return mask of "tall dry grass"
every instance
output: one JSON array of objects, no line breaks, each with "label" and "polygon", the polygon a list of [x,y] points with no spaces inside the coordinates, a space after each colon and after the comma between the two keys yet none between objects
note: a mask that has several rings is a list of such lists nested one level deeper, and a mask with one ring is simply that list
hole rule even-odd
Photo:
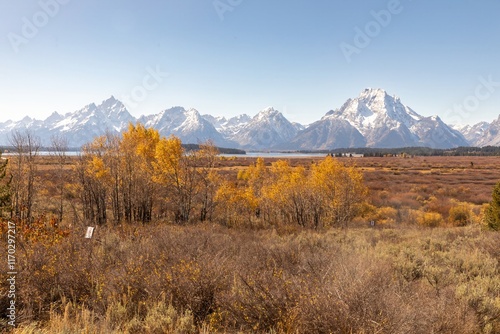
[{"label": "tall dry grass", "polygon": [[[298,230],[293,231],[230,229],[215,225],[184,226],[149,225],[140,227],[126,226],[98,229],[93,240],[83,239],[83,230],[74,230],[66,237],[47,242],[19,240],[18,309],[19,333],[248,333],[500,333],[499,234],[472,227],[440,229],[361,229],[316,231]],[[6,285],[2,283],[0,305],[6,306]],[[2,319],[1,325],[6,328],[6,319]]]}]

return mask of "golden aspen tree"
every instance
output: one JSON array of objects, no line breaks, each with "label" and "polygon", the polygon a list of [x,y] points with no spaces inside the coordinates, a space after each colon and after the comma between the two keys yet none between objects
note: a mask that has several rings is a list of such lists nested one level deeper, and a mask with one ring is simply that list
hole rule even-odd
[{"label": "golden aspen tree", "polygon": [[160,140],[158,131],[146,128],[142,125],[129,124],[128,130],[121,135],[108,134],[97,138],[91,143],[84,147],[79,174],[82,187],[82,201],[86,210],[85,218],[102,223],[106,220],[106,213],[110,206],[114,222],[119,224],[123,218],[126,222],[139,221],[145,223],[152,219],[154,199],[157,185],[153,180],[153,163],[155,159],[156,147]]},{"label": "golden aspen tree", "polygon": [[80,193],[84,210],[84,219],[90,223],[101,224],[106,223],[107,217],[107,189],[106,184],[109,183],[109,169],[105,164],[103,158],[106,152],[107,148],[106,144],[107,140],[106,136],[98,137],[92,142],[83,147],[83,152],[76,167],[81,189]]},{"label": "golden aspen tree", "polygon": [[348,223],[356,214],[360,204],[367,193],[367,189],[363,182],[363,176],[361,172],[354,167],[347,167],[332,157],[327,157],[324,161],[312,165],[311,180],[314,190],[317,195],[318,204],[323,205],[327,210],[326,217],[331,224],[347,227]]},{"label": "golden aspen tree", "polygon": [[196,173],[193,154],[189,152],[185,152],[182,146],[181,139],[171,135],[168,139],[162,138],[157,145],[155,156],[155,161],[153,164],[154,171],[153,180],[164,187],[166,193],[166,197],[170,200],[175,222],[183,224],[189,222],[190,217],[197,188],[196,181]]},{"label": "golden aspen tree", "polygon": [[140,124],[135,125],[129,124],[128,130],[122,134],[122,139],[120,143],[119,148],[121,155],[121,164],[122,174],[121,178],[123,187],[122,192],[123,192],[124,214],[127,221],[136,220],[134,221],[149,222],[152,218],[152,212],[156,185],[153,181],[153,165],[155,158],[157,144],[160,142],[160,136],[157,130],[150,128],[146,128]]},{"label": "golden aspen tree", "polygon": [[305,169],[301,167],[292,168],[286,160],[280,160],[273,163],[270,169],[270,182],[265,186],[263,191],[264,197],[268,203],[268,210],[274,213],[277,219],[289,223],[295,223],[304,227],[309,223],[309,216],[307,198],[307,179]]},{"label": "golden aspen tree", "polygon": [[[269,175],[263,158],[259,157],[255,164],[242,171],[238,172],[238,179],[242,180],[246,182],[247,189],[244,193],[245,199],[254,209],[255,215],[258,219],[259,216],[260,218],[263,201],[262,190],[267,179]],[[262,217],[265,219],[267,217]]]},{"label": "golden aspen tree", "polygon": [[110,203],[113,220],[115,224],[122,222],[123,216],[123,204],[122,206],[123,198],[123,179],[122,181],[123,174],[122,163],[124,154],[123,153],[120,146],[121,140],[120,136],[112,133],[106,133],[106,140],[104,152],[102,158],[108,170],[108,174],[105,180],[106,184],[108,199],[108,203]]},{"label": "golden aspen tree", "polygon": [[227,226],[238,226],[250,223],[255,215],[255,211],[258,206],[258,204],[250,189],[245,187],[240,187],[233,182],[226,180],[220,183],[215,195],[215,200],[218,204],[218,210],[222,223]]},{"label": "golden aspen tree", "polygon": [[217,187],[221,180],[215,169],[218,159],[219,151],[212,142],[209,141],[199,145],[199,150],[193,154],[195,154],[198,166],[197,171],[199,179],[199,189],[198,194],[200,205],[200,221],[211,220],[213,212],[215,208],[215,196],[217,191]]}]

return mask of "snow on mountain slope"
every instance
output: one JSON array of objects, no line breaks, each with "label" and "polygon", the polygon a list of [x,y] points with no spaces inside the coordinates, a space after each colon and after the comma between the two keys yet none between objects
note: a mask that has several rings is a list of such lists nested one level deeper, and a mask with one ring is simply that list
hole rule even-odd
[{"label": "snow on mountain slope", "polygon": [[410,131],[415,134],[419,138],[419,142],[418,146],[421,146],[437,148],[449,148],[461,146],[469,146],[468,142],[459,131],[456,130],[447,125],[437,116],[433,116],[429,117],[425,117],[411,127]]},{"label": "snow on mountain slope", "polygon": [[307,126],[290,122],[278,111],[271,107],[264,109],[253,117],[244,114],[230,118],[207,115],[201,116],[197,110],[174,107],[153,115],[143,116],[137,119],[131,115],[123,104],[112,96],[98,105],[92,103],[77,111],[62,115],[55,112],[42,121],[26,117],[19,121],[9,121],[0,123],[0,145],[7,145],[9,135],[13,130],[22,131],[28,129],[41,138],[43,145],[50,145],[50,138],[55,134],[63,134],[68,138],[70,146],[80,146],[107,132],[116,134],[125,130],[129,124],[138,122],[158,129],[163,136],[176,135],[186,143],[198,143],[211,139],[219,146],[244,148],[257,150],[276,148],[299,149],[324,149],[346,147],[383,147],[426,146],[438,148],[446,148],[469,145],[467,138],[475,146],[500,145],[500,118],[490,124],[485,122],[460,129],[463,134],[447,125],[437,116],[423,117],[401,102],[398,97],[388,95],[383,89],[364,89],[358,97],[347,100],[339,109],[328,112],[322,119]]},{"label": "snow on mountain slope", "polygon": [[366,89],[356,98],[350,99],[339,109],[328,113],[327,115],[336,119],[348,121],[354,127],[365,137],[367,147],[380,147],[384,148],[410,146],[428,146],[436,148],[445,148],[468,145],[464,137],[457,131],[452,129],[441,121],[438,117],[423,117],[401,102],[398,97],[388,95],[383,89]]},{"label": "snow on mountain slope", "polygon": [[235,147],[236,144],[225,138],[216,129],[211,123],[201,116],[199,112],[195,109],[186,110],[181,107],[172,107],[161,112],[157,115],[149,119],[145,124],[148,127],[152,127],[158,130],[162,136],[167,136],[174,135],[180,138],[185,143],[191,143],[195,144],[205,142],[208,140],[212,140],[217,146],[231,147]]},{"label": "snow on mountain slope", "polygon": [[139,122],[157,129],[163,136],[176,135],[185,143],[198,143],[213,140],[215,144],[221,146],[236,147],[237,145],[224,137],[194,109],[186,110],[181,107],[176,107],[165,110],[155,115],[143,116],[137,119],[131,115],[122,103],[112,96],[98,105],[92,103],[77,111],[63,115],[55,112],[42,122],[26,117],[17,122],[8,121],[0,124],[0,144],[7,145],[9,141],[8,136],[13,130],[22,131],[28,129],[40,138],[43,145],[49,146],[53,134],[61,134],[67,137],[70,146],[78,147],[91,141],[96,137],[107,133],[117,134],[127,129],[129,123]]},{"label": "snow on mountain slope", "polygon": [[44,125],[42,121],[33,119],[27,116],[19,121],[15,122],[10,120],[0,124],[0,144],[7,145],[9,144],[11,133],[14,131],[23,131],[30,130],[36,132],[41,131]]},{"label": "snow on mountain slope", "polygon": [[469,144],[473,146],[477,146],[478,142],[485,136],[488,129],[491,123],[485,122],[480,122],[474,125],[457,126],[453,126],[453,128],[461,133],[469,143]]},{"label": "snow on mountain slope", "polygon": [[229,135],[229,138],[238,143],[240,147],[248,149],[269,149],[287,142],[297,135],[298,131],[296,127],[285,118],[282,113],[272,107],[268,107],[260,112],[247,123],[244,123],[239,130]]},{"label": "snow on mountain slope", "polygon": [[366,140],[360,132],[346,120],[338,119],[327,115],[320,120],[312,124],[300,132],[291,140],[278,146],[278,148],[292,150],[300,149],[303,150],[309,150],[313,149],[318,150],[322,150],[339,148],[358,147],[366,147]]},{"label": "snow on mountain slope", "polygon": [[136,119],[130,114],[122,103],[112,96],[97,106],[93,103],[73,113],[68,113],[61,119],[53,123],[47,122],[46,127],[47,131],[39,135],[43,141],[49,143],[50,139],[49,134],[58,132],[66,136],[71,146],[80,146],[107,132],[117,134],[127,129],[129,123],[135,123]]},{"label": "snow on mountain slope", "polygon": [[227,120],[225,117],[219,116],[214,116],[207,114],[205,114],[201,116],[210,123],[216,128],[216,130],[220,131],[223,127]]},{"label": "snow on mountain slope", "polygon": [[223,135],[228,138],[232,137],[243,128],[246,124],[252,120],[252,118],[246,114],[240,114],[242,115],[235,116],[228,119],[224,117],[219,116],[215,117],[210,115],[201,116],[211,123],[216,129],[218,131]]},{"label": "snow on mountain slope", "polygon": [[69,146],[75,147],[80,146],[90,141],[95,137],[105,134],[107,132],[118,133],[127,128],[129,122],[135,122],[135,118],[131,116],[122,103],[113,97],[111,97],[98,105],[92,103],[77,111],[63,115],[56,112],[52,113],[49,117],[42,121],[31,120],[28,116],[18,122],[10,122],[6,128],[0,124],[0,143],[5,144],[9,143],[8,135],[13,131],[24,131],[28,129],[33,133],[40,138],[42,145],[49,146],[51,142],[51,137],[56,134],[60,134],[66,136],[68,140]]},{"label": "snow on mountain slope", "polygon": [[483,147],[486,146],[500,146],[500,114],[498,118],[491,123],[487,125],[483,123],[483,127],[481,127],[481,123],[475,125],[473,128],[479,128],[478,132],[482,131],[482,135],[477,137],[477,139],[474,143],[475,146]]}]

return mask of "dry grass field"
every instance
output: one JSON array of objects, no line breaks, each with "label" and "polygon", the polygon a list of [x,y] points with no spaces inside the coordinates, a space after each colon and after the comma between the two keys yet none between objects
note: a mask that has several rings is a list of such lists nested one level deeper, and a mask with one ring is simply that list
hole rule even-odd
[{"label": "dry grass field", "polygon": [[[442,215],[447,220],[451,207],[461,203],[467,204],[472,212],[479,216],[482,206],[490,201],[493,187],[500,179],[500,157],[455,157],[432,156],[415,158],[389,157],[338,158],[347,165],[357,166],[363,173],[365,182],[369,189],[370,202],[376,207],[389,207],[397,210],[401,209],[424,210],[436,212]],[[224,174],[235,177],[240,170],[254,164],[256,159],[242,157],[231,160],[227,160],[220,163],[220,169]],[[290,158],[290,165],[307,167],[322,158]],[[269,158],[265,159],[267,167],[279,159],[278,158]],[[403,218],[399,217],[398,223],[408,223]]]},{"label": "dry grass field", "polygon": [[[168,221],[134,224],[99,226],[93,239],[84,239],[86,224],[81,220],[76,194],[71,193],[75,157],[69,160],[63,169],[69,184],[65,200],[65,220],[56,225],[41,219],[28,228],[19,225],[17,290],[18,312],[18,333],[500,333],[500,233],[485,230],[482,225],[482,207],[491,200],[492,188],[500,178],[500,157],[428,157],[392,158],[340,158],[348,165],[354,164],[362,171],[369,190],[364,209],[346,228],[324,228],[313,230],[296,226],[225,226],[212,222],[179,226]],[[53,158],[43,156],[38,162],[36,210],[48,217],[55,214],[57,207],[57,165]],[[222,158],[216,167],[224,178],[236,179],[238,172],[254,164],[255,158]],[[307,167],[321,158],[289,158],[290,165]],[[7,309],[6,284],[1,284],[0,308]],[[1,318],[0,325],[7,331],[7,319]],[[2,270],[0,281],[6,281],[8,275]],[[270,158],[264,161],[269,166],[278,159]],[[371,220],[377,221],[375,227],[368,226]],[[6,249],[5,237],[0,246]]]}]

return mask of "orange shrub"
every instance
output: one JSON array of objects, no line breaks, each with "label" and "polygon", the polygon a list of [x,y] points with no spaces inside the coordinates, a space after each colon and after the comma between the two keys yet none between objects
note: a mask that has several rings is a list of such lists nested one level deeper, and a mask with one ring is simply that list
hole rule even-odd
[{"label": "orange shrub", "polygon": [[441,214],[434,212],[424,212],[426,213],[422,213],[417,217],[417,221],[419,225],[427,227],[436,227],[442,224],[443,222],[443,218]]},{"label": "orange shrub", "polygon": [[471,217],[472,215],[471,210],[467,204],[466,203],[462,203],[451,207],[449,211],[449,213],[448,220],[451,225],[456,226],[465,226],[470,224],[471,222]]}]

